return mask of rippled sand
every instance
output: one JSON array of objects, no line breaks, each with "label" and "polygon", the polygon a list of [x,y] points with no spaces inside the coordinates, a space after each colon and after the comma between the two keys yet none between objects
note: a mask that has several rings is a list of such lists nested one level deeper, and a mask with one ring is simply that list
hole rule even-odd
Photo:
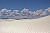
[{"label": "rippled sand", "polygon": [[50,33],[50,16],[45,16],[47,17],[43,17],[38,19],[27,19],[19,20],[7,19],[0,19],[0,33]]}]

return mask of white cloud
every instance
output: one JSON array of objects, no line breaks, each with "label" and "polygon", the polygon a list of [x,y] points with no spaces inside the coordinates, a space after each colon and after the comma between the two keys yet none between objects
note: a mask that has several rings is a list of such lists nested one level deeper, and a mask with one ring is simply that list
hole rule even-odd
[{"label": "white cloud", "polygon": [[41,16],[47,15],[47,14],[44,10],[44,12],[39,15]]},{"label": "white cloud", "polygon": [[19,11],[20,10],[13,10],[13,12],[10,11],[12,10],[9,10],[5,9],[5,8],[0,11],[0,18],[3,18],[1,17],[6,18],[18,19],[29,18],[36,18],[48,15],[50,15],[50,6],[49,8],[44,10],[45,11],[41,10],[42,9],[32,12],[33,11],[29,11],[29,9],[24,8],[21,12],[20,14]]},{"label": "white cloud", "polygon": [[28,12],[29,10],[25,8],[20,12]]},{"label": "white cloud", "polygon": [[21,12],[22,17],[23,16],[27,16],[27,15],[29,11],[29,9],[24,8]]},{"label": "white cloud", "polygon": [[44,11],[42,10],[37,10],[36,13],[39,14]]},{"label": "white cloud", "polygon": [[40,15],[41,16],[45,16],[50,14],[50,6],[49,8],[44,10]]},{"label": "white cloud", "polygon": [[18,13],[18,10],[13,10],[14,13]]},{"label": "white cloud", "polygon": [[50,12],[50,6],[48,9],[48,12]]}]

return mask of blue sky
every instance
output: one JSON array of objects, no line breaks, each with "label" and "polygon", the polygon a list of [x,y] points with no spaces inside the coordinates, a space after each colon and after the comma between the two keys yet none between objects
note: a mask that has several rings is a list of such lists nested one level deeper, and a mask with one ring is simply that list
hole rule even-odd
[{"label": "blue sky", "polygon": [[19,10],[20,11],[24,9],[22,8],[26,8],[32,11],[35,11],[41,9],[45,9],[49,7],[50,7],[50,0],[0,0],[0,10],[3,8],[5,8],[13,10]]}]

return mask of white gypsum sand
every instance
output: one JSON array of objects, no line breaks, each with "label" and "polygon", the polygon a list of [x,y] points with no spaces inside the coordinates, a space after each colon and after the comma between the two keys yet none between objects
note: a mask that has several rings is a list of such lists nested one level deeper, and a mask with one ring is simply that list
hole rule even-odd
[{"label": "white gypsum sand", "polygon": [[43,17],[38,19],[25,19],[19,20],[7,19],[0,19],[0,33],[50,33],[50,16],[45,16],[47,17]]}]

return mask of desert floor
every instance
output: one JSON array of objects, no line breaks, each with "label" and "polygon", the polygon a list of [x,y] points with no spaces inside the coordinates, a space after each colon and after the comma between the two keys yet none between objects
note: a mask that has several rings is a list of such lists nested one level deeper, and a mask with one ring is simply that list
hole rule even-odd
[{"label": "desert floor", "polygon": [[19,20],[7,19],[0,19],[0,33],[50,33],[50,16],[45,16],[47,17],[43,17],[38,19],[27,19]]}]

